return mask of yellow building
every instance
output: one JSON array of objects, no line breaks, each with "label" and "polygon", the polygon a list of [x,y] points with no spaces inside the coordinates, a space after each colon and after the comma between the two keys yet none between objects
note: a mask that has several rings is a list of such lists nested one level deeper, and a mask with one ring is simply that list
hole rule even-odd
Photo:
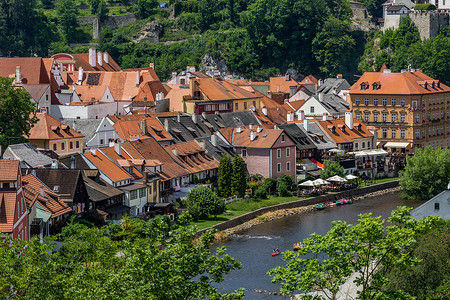
[{"label": "yellow building", "polygon": [[412,72],[392,73],[388,69],[381,72],[367,72],[351,87],[349,92],[351,109],[355,118],[363,121],[368,125],[374,125],[378,130],[378,146],[397,152],[412,153],[416,147],[422,148],[429,145],[435,147],[445,148],[450,146],[450,88],[439,81],[432,78],[419,71]]},{"label": "yellow building", "polygon": [[61,156],[77,153],[81,153],[83,149],[83,139],[84,135],[74,130],[46,113],[37,113],[36,117],[40,120],[31,128],[29,136],[26,137],[34,148],[41,150],[51,150]]},{"label": "yellow building", "polygon": [[223,80],[212,78],[190,78],[190,95],[183,98],[183,112],[190,114],[201,114],[204,112],[207,114],[231,112],[239,112],[246,111],[252,108],[259,109],[261,108],[261,101],[262,97],[238,86]]}]

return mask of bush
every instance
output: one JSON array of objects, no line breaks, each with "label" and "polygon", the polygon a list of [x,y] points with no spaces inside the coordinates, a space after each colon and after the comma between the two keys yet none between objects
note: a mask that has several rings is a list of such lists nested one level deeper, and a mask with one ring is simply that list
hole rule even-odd
[{"label": "bush", "polygon": [[255,197],[259,199],[266,199],[267,197],[267,191],[265,187],[261,186],[257,188],[255,192]]},{"label": "bush", "polygon": [[292,176],[291,175],[281,174],[278,179],[278,186],[280,183],[284,183],[285,184],[288,191],[292,191],[293,183],[294,185],[294,180]]},{"label": "bush", "polygon": [[277,189],[279,196],[286,197],[292,196],[292,194],[289,190],[285,182],[280,182],[278,185]]},{"label": "bush", "polygon": [[198,27],[199,21],[199,14],[195,13],[184,13],[179,16],[176,22],[177,27],[185,31],[190,32],[198,31],[199,29],[199,25]]},{"label": "bush", "polygon": [[276,190],[277,184],[277,180],[272,178],[265,178],[263,186],[269,194],[274,194]]},{"label": "bush", "polygon": [[225,211],[225,205],[224,201],[217,196],[210,188],[206,187],[200,187],[191,190],[187,196],[187,206],[189,213],[195,221],[196,220],[208,218],[211,215],[216,215],[221,213]]},{"label": "bush", "polygon": [[436,6],[430,3],[424,3],[422,4],[418,4],[414,6],[414,10],[419,11],[429,11],[436,10]]}]

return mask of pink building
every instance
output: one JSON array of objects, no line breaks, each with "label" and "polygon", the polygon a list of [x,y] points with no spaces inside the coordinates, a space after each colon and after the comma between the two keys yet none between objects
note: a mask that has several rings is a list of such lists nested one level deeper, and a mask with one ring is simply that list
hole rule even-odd
[{"label": "pink building", "polygon": [[249,174],[260,174],[267,178],[277,178],[282,174],[287,174],[291,175],[295,178],[296,155],[295,144],[282,129],[268,129],[261,126],[249,127],[226,128],[219,130],[219,135],[229,144],[235,148],[235,152],[243,158],[247,166],[247,170]]}]

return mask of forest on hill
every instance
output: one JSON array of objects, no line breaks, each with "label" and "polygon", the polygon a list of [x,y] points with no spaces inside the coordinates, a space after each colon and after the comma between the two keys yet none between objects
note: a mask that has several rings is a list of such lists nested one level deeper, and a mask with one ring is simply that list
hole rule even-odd
[{"label": "forest on hill", "polygon": [[[255,80],[266,79],[270,76],[282,74],[291,67],[303,75],[312,74],[323,78],[341,73],[353,82],[353,75],[379,68],[384,62],[394,70],[412,68],[421,68],[445,82],[450,80],[447,58],[450,41],[448,31],[444,31],[439,37],[421,42],[412,23],[394,31],[370,33],[350,30],[352,14],[348,0],[216,0],[169,1],[145,0],[34,0],[28,3],[18,0],[0,0],[0,23],[0,51],[2,56],[41,56],[46,57],[59,52],[86,52],[88,46],[70,48],[68,44],[85,43],[98,43],[99,50],[108,51],[123,68],[141,67],[153,62],[161,79],[167,79],[173,71],[180,71],[188,65],[198,66],[206,53],[218,61],[223,61],[231,72]],[[92,40],[92,29],[85,25],[78,25],[76,19],[80,16],[96,15],[101,19],[107,16],[134,13],[138,19],[135,23],[115,29],[103,28],[98,40]],[[134,42],[143,26],[155,20],[164,27],[159,43]],[[381,4],[385,1],[375,0],[361,0],[371,14],[378,17],[381,13]],[[167,2],[169,8],[159,8],[160,2]]]}]

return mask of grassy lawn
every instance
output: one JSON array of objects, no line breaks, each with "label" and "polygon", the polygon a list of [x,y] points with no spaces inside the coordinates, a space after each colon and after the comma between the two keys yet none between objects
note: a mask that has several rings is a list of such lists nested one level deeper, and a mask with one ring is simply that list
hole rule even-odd
[{"label": "grassy lawn", "polygon": [[229,220],[233,218],[255,210],[265,207],[294,201],[302,199],[306,199],[306,197],[270,197],[269,199],[263,200],[248,199],[237,201],[227,204],[226,208],[228,212],[223,214],[218,215],[217,218],[212,217],[205,220],[201,220],[191,223],[201,229],[207,228],[219,223]]}]

